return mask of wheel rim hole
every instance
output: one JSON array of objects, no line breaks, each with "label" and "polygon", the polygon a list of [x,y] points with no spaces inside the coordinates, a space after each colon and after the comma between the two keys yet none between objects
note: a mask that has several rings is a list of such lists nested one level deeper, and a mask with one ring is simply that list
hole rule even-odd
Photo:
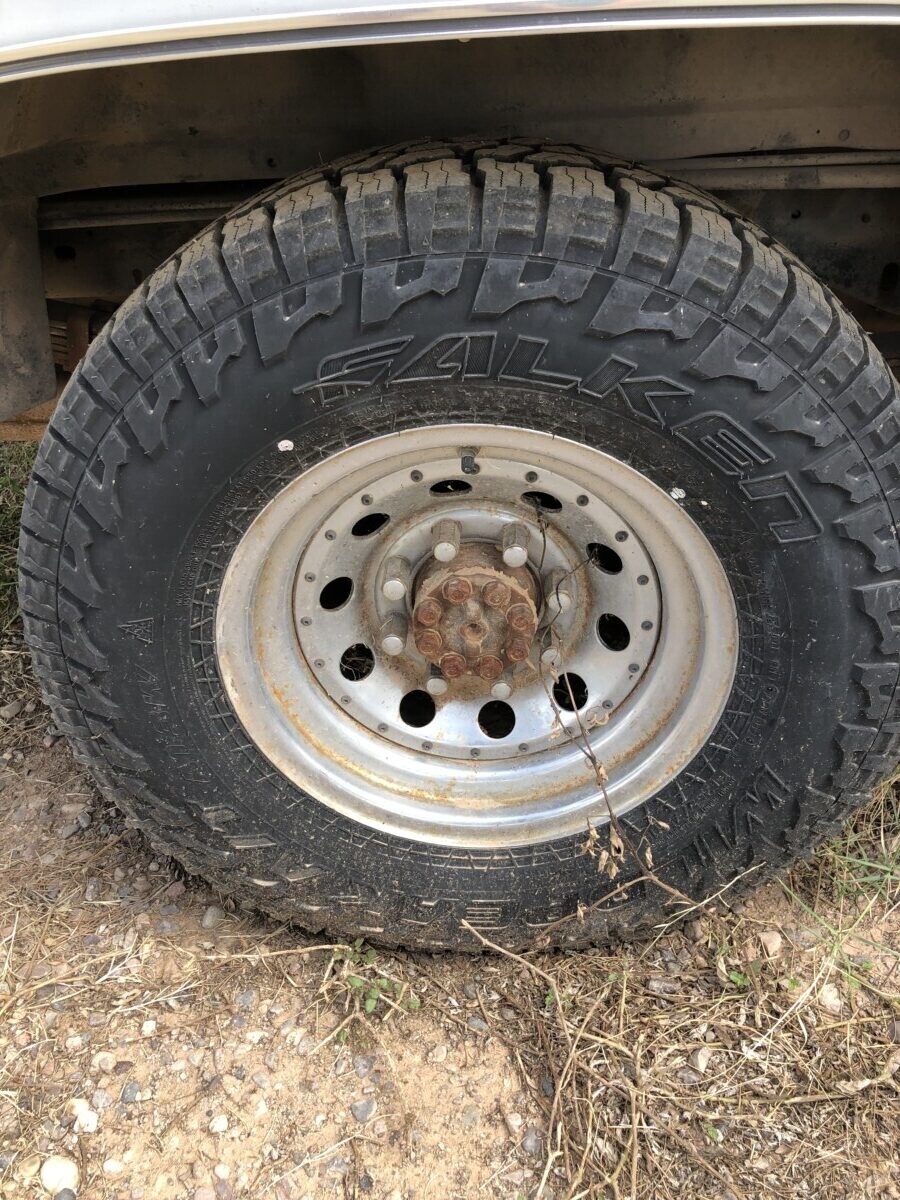
[{"label": "wheel rim hole", "polygon": [[588,543],[587,552],[590,562],[601,571],[608,574],[619,574],[623,568],[623,561],[617,552],[609,546],[601,543]]},{"label": "wheel rim hole", "polygon": [[472,491],[472,485],[466,481],[458,479],[444,479],[431,485],[429,489],[430,493],[434,495],[458,495],[467,493]]},{"label": "wheel rim hole", "polygon": [[523,501],[532,505],[546,512],[559,512],[562,508],[562,503],[558,498],[547,492],[536,490],[530,490],[523,493],[521,497]]},{"label": "wheel rim hole", "polygon": [[568,672],[561,675],[554,684],[552,690],[553,698],[560,709],[569,712],[580,710],[587,703],[588,695],[588,688],[583,678],[574,672]]},{"label": "wheel rim hole", "polygon": [[345,650],[341,657],[339,668],[342,676],[352,682],[359,682],[371,674],[375,663],[374,655],[371,649],[363,643],[356,643]]},{"label": "wheel rim hole", "polygon": [[353,581],[348,577],[342,576],[328,582],[322,589],[319,596],[319,602],[322,608],[328,611],[334,611],[342,607],[349,600],[353,590]]},{"label": "wheel rim hole", "polygon": [[372,535],[384,526],[390,519],[389,515],[384,513],[369,513],[357,521],[352,527],[351,532],[354,537],[366,537]]},{"label": "wheel rim hole", "polygon": [[493,739],[499,739],[507,737],[515,727],[516,719],[514,710],[505,702],[497,700],[492,700],[483,705],[478,714],[478,724],[482,732],[487,736]]},{"label": "wheel rim hole", "polygon": [[630,643],[630,632],[624,621],[613,613],[603,613],[597,621],[597,632],[601,642],[609,649],[617,652],[625,650]]},{"label": "wheel rim hole", "polygon": [[434,718],[436,714],[436,706],[431,696],[423,690],[418,689],[406,693],[401,700],[399,708],[400,716],[404,723],[415,728],[421,728],[428,725]]}]

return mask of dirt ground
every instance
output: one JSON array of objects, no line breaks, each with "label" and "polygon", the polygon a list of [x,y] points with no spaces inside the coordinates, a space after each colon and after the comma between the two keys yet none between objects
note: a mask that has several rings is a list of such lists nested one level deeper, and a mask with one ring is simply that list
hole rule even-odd
[{"label": "dirt ground", "polygon": [[707,1198],[900,1197],[900,800],[889,787],[814,863],[740,901],[730,894],[638,945],[580,953],[474,957],[395,954],[359,945],[329,947],[266,919],[231,911],[227,902],[153,852],[98,795],[53,729],[30,677],[12,604],[14,510],[27,461],[13,458],[0,475],[7,522],[0,539],[0,872],[0,1197],[96,1200],[299,1200],[370,1197],[374,1200],[572,1200],[576,1197]]}]

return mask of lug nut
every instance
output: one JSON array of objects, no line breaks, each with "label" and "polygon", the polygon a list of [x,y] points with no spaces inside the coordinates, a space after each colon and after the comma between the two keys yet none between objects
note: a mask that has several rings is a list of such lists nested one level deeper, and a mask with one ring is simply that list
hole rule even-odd
[{"label": "lug nut", "polygon": [[514,636],[507,640],[505,649],[507,658],[512,662],[522,662],[528,658],[531,644],[529,639]]},{"label": "lug nut", "polygon": [[457,556],[461,537],[459,524],[455,521],[450,519],[443,519],[436,522],[432,527],[432,551],[435,558],[441,562],[450,562]]},{"label": "lug nut", "polygon": [[551,616],[554,617],[569,610],[572,606],[573,600],[571,589],[571,576],[560,568],[549,572],[544,581],[544,594]]},{"label": "lug nut", "polygon": [[431,659],[435,658],[440,651],[443,643],[442,635],[436,630],[425,629],[417,633],[415,639],[416,646],[420,653],[427,658]]},{"label": "lug nut", "polygon": [[503,663],[499,658],[493,655],[484,655],[478,661],[475,668],[478,676],[483,679],[489,681],[497,680],[503,672]]},{"label": "lug nut", "polygon": [[440,662],[440,666],[444,676],[448,679],[458,678],[467,672],[467,664],[465,658],[461,655],[454,652],[449,652],[442,656]]},{"label": "lug nut", "polygon": [[529,533],[527,527],[519,522],[514,522],[505,526],[502,533],[501,541],[502,557],[504,562],[507,566],[515,568],[524,566],[528,558],[528,551]]},{"label": "lug nut", "polygon": [[485,603],[491,608],[500,609],[505,607],[509,602],[511,594],[510,589],[506,584],[499,580],[495,580],[486,584],[482,591],[482,597]]},{"label": "lug nut", "polygon": [[516,633],[532,636],[534,632],[534,625],[533,614],[528,606],[520,603],[511,606],[508,610],[506,616],[507,622]]},{"label": "lug nut", "polygon": [[445,694],[448,690],[448,682],[441,674],[433,669],[425,685],[426,691],[433,696],[437,696]]},{"label": "lug nut", "polygon": [[512,693],[513,689],[512,684],[505,678],[500,678],[491,686],[491,694],[494,699],[504,701],[508,699]]},{"label": "lug nut", "polygon": [[461,604],[471,596],[473,588],[469,580],[454,576],[445,581],[442,588],[442,593],[444,597],[450,604],[457,605]]},{"label": "lug nut", "polygon": [[429,597],[421,601],[417,606],[414,613],[414,618],[418,624],[430,628],[436,626],[440,621],[443,614],[443,609],[439,602],[434,599]]},{"label": "lug nut", "polygon": [[388,558],[384,568],[382,591],[383,596],[390,601],[400,601],[407,595],[410,585],[410,563],[404,558],[395,556]]},{"label": "lug nut", "polygon": [[408,634],[408,626],[406,618],[399,614],[392,614],[383,624],[380,631],[381,647],[384,652],[391,656],[397,656],[403,653],[405,648]]}]

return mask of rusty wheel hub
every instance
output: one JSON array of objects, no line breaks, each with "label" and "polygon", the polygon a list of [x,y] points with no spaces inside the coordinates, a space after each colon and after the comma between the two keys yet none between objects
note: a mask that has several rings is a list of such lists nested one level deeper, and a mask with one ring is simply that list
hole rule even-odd
[{"label": "rusty wheel hub", "polygon": [[447,681],[471,674],[495,686],[505,674],[505,687],[496,689],[505,698],[515,686],[514,668],[530,656],[537,631],[541,601],[536,580],[529,567],[510,567],[505,564],[500,550],[485,542],[464,543],[449,564],[434,559],[423,568],[416,581],[412,619],[413,639],[421,656],[438,668]]}]

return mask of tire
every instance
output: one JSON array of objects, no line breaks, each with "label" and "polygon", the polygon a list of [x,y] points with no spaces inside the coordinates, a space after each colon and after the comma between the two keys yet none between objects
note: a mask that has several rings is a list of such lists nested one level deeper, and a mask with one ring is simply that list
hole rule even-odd
[{"label": "tire", "polygon": [[[897,762],[900,569],[896,524],[900,485],[900,404],[883,359],[834,297],[767,235],[696,190],[581,149],[525,144],[396,147],[293,178],[207,228],[143,284],[104,329],[69,382],[41,446],[22,516],[20,597],[28,640],[46,699],[78,758],[157,848],[246,904],[330,935],[418,947],[478,948],[470,926],[505,947],[582,945],[624,935],[678,911],[677,893],[698,900],[739,875],[754,885],[802,857],[833,833]],[[733,598],[738,638],[709,650],[727,687],[703,737],[684,737],[680,764],[657,790],[609,820],[601,782],[593,781],[593,809],[558,836],[428,833],[353,814],[300,788],[274,750],[264,755],[247,727],[259,721],[221,669],[217,620],[225,580],[261,511],[307,473],[378,438],[431,438],[436,427],[463,423],[514,431],[531,430],[597,455],[657,490],[660,517],[712,550],[707,579],[721,567]],[[322,772],[323,789],[350,770],[357,721],[345,745],[319,748],[342,762]]]}]

